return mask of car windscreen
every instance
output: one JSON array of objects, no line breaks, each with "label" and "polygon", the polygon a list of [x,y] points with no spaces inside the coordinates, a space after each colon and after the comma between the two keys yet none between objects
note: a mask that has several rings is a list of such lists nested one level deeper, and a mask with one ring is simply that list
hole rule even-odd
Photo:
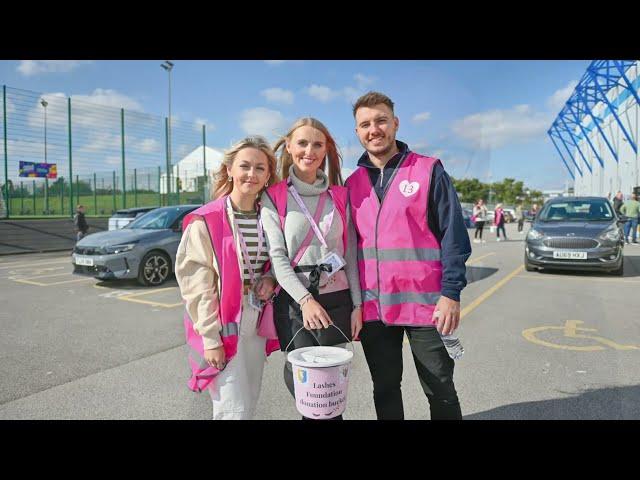
[{"label": "car windscreen", "polygon": [[587,221],[608,221],[613,220],[614,214],[608,202],[604,200],[593,199],[595,200],[576,200],[572,201],[547,203],[540,212],[538,219],[540,221],[546,222],[563,221],[561,222],[574,221],[582,222]]},{"label": "car windscreen", "polygon": [[158,209],[148,212],[143,215],[138,217],[124,228],[135,229],[168,229],[183,211],[182,209],[173,208],[169,209]]}]

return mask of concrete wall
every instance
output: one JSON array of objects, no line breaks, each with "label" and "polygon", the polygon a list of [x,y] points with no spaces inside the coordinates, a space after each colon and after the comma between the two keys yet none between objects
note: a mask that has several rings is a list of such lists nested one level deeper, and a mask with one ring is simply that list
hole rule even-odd
[{"label": "concrete wall", "polygon": [[[73,223],[72,219],[44,219],[40,220],[0,220],[0,255],[9,254],[35,252],[41,252],[72,249],[76,242]],[[90,226],[89,233],[108,230],[108,218],[95,218],[87,217],[87,222]]]}]

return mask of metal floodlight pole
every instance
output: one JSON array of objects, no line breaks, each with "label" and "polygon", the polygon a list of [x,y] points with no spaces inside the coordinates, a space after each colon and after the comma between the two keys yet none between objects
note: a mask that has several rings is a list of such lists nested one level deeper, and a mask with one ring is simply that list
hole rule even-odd
[{"label": "metal floodlight pole", "polygon": [[[47,158],[47,109],[48,103],[43,97],[40,102],[44,110],[44,163],[46,164],[48,163]],[[44,198],[45,202],[45,211],[48,216],[49,211],[48,192],[48,172],[46,177],[45,175]]]},{"label": "metal floodlight pole", "polygon": [[166,181],[167,189],[167,205],[170,205],[169,200],[170,196],[171,184],[170,176],[171,160],[171,147],[172,149],[171,140],[171,72],[173,68],[174,64],[167,60],[160,65],[160,66],[168,72],[168,116],[167,139],[167,183]]}]

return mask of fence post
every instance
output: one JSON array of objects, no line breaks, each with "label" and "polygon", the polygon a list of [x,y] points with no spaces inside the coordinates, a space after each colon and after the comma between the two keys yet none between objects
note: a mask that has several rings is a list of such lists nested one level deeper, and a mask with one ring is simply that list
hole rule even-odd
[{"label": "fence post", "polygon": [[21,208],[20,215],[24,215],[24,188],[22,180],[20,183],[21,195]]},{"label": "fence post", "polygon": [[4,141],[4,157],[5,195],[5,203],[6,217],[10,219],[10,202],[9,195],[8,172],[8,161],[7,138],[7,122],[6,99],[6,85],[3,85],[3,119]]},{"label": "fence post", "polygon": [[70,216],[73,217],[74,213],[73,201],[74,199],[73,181],[72,158],[72,119],[71,96],[68,99],[68,136],[69,158],[69,170],[70,192]]},{"label": "fence post", "polygon": [[64,215],[64,177],[59,177],[63,180],[60,183],[60,201],[61,211],[61,215]]},{"label": "fence post", "polygon": [[207,186],[208,180],[207,180],[206,157],[206,125],[203,124],[202,128],[203,142],[203,172],[204,176],[203,187],[203,204],[207,204],[206,194],[207,190]]},{"label": "fence post", "polygon": [[36,214],[36,210],[37,212],[36,205],[36,183],[34,179],[33,182],[33,211],[34,217]]},{"label": "fence post", "polygon": [[126,185],[125,162],[125,140],[124,117],[124,109],[121,109],[121,137],[122,159],[122,187],[123,189],[122,194],[122,198],[123,208],[126,208]]},{"label": "fence post", "polygon": [[138,206],[137,187],[137,168],[134,168],[134,207],[136,207]]},{"label": "fence post", "polygon": [[96,178],[96,174],[94,171],[93,177],[94,203],[94,213],[97,217],[98,214],[97,203],[97,187]]},{"label": "fence post", "polygon": [[161,187],[161,168],[162,167],[158,166],[158,206],[160,207],[162,206]]},{"label": "fence post", "polygon": [[76,205],[81,204],[80,193],[79,175],[76,175],[76,201],[75,203]]},{"label": "fence post", "polygon": [[112,186],[113,204],[113,212],[114,214],[117,208],[116,203],[116,173],[114,169],[113,174]]}]

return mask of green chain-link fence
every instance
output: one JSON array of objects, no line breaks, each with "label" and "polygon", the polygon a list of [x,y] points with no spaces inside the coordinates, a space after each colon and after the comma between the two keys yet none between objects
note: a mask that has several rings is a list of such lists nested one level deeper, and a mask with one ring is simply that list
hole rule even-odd
[{"label": "green chain-link fence", "polygon": [[[88,215],[109,215],[119,209],[141,206],[159,206],[189,203],[198,204],[208,200],[207,180],[220,162],[221,152],[206,146],[206,126],[173,119],[170,126],[167,118],[93,103],[60,94],[44,94],[3,86],[0,110],[0,133],[3,139],[2,159],[3,163],[0,210],[0,217],[13,218],[24,216],[71,216],[78,204],[85,205]],[[20,161],[57,164],[57,178],[45,179],[18,176]]]}]

